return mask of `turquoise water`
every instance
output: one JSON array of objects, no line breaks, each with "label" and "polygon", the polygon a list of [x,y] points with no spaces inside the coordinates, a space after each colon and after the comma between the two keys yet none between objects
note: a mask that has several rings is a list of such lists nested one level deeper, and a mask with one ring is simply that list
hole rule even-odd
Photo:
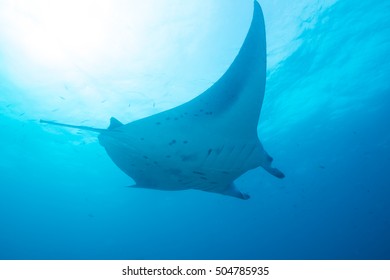
[{"label": "turquoise water", "polygon": [[[96,33],[91,26],[77,28],[81,33],[76,36],[49,16],[57,9],[41,12],[45,6],[19,6],[11,1],[0,1],[0,187],[0,259],[390,259],[390,253],[390,112],[390,65],[388,61],[390,46],[389,4],[385,1],[311,1],[292,4],[287,1],[261,2],[266,22],[268,47],[267,88],[259,125],[260,139],[286,177],[279,181],[260,168],[250,171],[237,181],[239,188],[252,196],[248,201],[196,191],[167,192],[126,188],[133,182],[115,166],[99,144],[94,133],[44,126],[37,121],[42,118],[83,125],[106,127],[111,116],[127,122],[171,108],[193,98],[211,85],[226,69],[235,57],[248,29],[252,14],[252,1],[210,1],[183,4],[178,1],[146,1],[127,4],[120,1],[86,5],[90,10],[91,22],[105,22]],[[82,12],[73,15],[73,19],[86,17]]]}]

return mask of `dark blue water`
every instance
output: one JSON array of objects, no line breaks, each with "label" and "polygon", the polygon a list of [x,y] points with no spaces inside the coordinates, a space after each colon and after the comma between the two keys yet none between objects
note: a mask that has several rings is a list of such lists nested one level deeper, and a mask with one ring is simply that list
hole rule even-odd
[{"label": "dark blue water", "polygon": [[[36,117],[20,109],[21,103],[36,104],[37,95],[26,93],[21,85],[9,78],[2,66],[0,80],[0,259],[390,259],[390,62],[390,26],[388,22],[390,4],[385,1],[351,1],[347,0],[316,10],[312,21],[302,20],[299,33],[291,42],[297,46],[268,71],[267,89],[260,121],[259,134],[265,147],[274,158],[275,165],[286,174],[286,179],[278,180],[259,168],[244,175],[237,182],[238,187],[252,196],[248,201],[196,191],[167,192],[126,188],[132,182],[112,162],[98,143],[93,133],[45,127],[38,123]],[[0,64],[5,64],[10,58],[0,53]],[[243,29],[247,28],[251,15],[249,10]],[[268,32],[269,42],[277,35]],[[94,119],[94,112],[89,112],[89,119]],[[265,24],[273,25],[271,19]],[[63,113],[63,122],[68,114]]]}]

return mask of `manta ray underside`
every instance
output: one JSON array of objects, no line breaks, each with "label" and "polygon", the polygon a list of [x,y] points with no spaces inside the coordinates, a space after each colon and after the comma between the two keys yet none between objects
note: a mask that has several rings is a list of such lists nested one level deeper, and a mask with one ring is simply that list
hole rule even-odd
[{"label": "manta ray underside", "polygon": [[199,96],[188,102],[172,109],[127,124],[123,124],[111,117],[110,125],[106,130],[83,126],[76,126],[41,120],[41,122],[99,132],[99,141],[116,165],[136,182],[135,187],[165,190],[179,190],[194,189],[222,194],[248,200],[248,195],[240,192],[234,185],[234,180],[249,170],[261,166],[267,171],[278,178],[284,178],[283,173],[271,166],[272,158],[267,154],[258,138],[257,127],[265,90],[266,64],[266,45],[264,20],[260,5],[255,1],[253,17],[247,36],[235,60],[223,76],[213,85]]}]

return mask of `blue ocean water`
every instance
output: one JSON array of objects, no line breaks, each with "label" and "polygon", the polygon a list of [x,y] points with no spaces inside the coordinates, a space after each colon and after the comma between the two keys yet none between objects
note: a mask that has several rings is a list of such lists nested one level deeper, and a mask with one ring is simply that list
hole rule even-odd
[{"label": "blue ocean water", "polygon": [[[135,22],[126,22],[126,8],[110,7],[110,12],[117,15],[115,23],[127,28],[106,31],[116,40],[109,41],[108,50],[95,47],[80,53],[80,46],[38,24],[30,33],[18,33],[26,26],[41,22],[38,16],[41,6],[19,7],[11,1],[0,1],[0,96],[0,259],[390,259],[390,112],[390,65],[387,61],[390,53],[390,4],[385,1],[304,1],[294,5],[286,1],[261,2],[266,22],[268,47],[267,88],[259,125],[259,135],[267,151],[273,156],[275,164],[287,177],[279,181],[260,168],[251,171],[238,179],[237,186],[252,196],[247,201],[196,191],[167,192],[127,188],[133,182],[113,164],[92,133],[45,126],[37,121],[42,118],[78,124],[105,127],[111,114],[126,122],[170,108],[190,99],[212,84],[228,67],[243,41],[252,16],[252,1],[209,1],[191,5],[173,1],[145,1],[135,6],[146,15],[153,10],[154,23],[135,16]],[[90,36],[79,37],[83,44],[107,44],[104,39]],[[52,37],[50,48],[44,50],[38,43],[46,37],[37,35],[43,30]],[[107,6],[94,4],[89,6],[99,17],[106,17]],[[93,51],[103,60],[98,61],[87,55]],[[127,47],[117,38],[133,43]],[[35,35],[32,41],[26,41],[29,34]]]}]

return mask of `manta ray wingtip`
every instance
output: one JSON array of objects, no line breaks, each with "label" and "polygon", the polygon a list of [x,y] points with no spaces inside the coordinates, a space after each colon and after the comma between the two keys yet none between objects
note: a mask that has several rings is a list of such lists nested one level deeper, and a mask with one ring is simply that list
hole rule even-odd
[{"label": "manta ray wingtip", "polygon": [[261,7],[258,1],[256,0],[254,0],[254,7],[255,9],[260,8],[261,8]]}]

